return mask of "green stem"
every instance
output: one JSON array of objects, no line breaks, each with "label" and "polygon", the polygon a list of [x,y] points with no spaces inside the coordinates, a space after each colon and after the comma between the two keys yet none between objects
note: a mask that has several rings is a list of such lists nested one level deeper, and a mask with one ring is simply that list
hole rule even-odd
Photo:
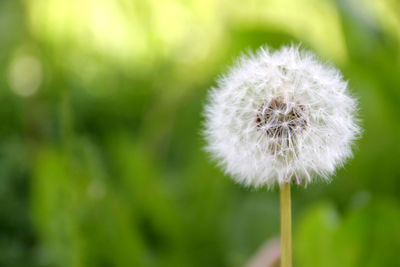
[{"label": "green stem", "polygon": [[292,240],[291,217],[291,202],[290,183],[286,183],[280,186],[280,202],[281,208],[280,206],[281,214],[281,267],[292,267]]}]

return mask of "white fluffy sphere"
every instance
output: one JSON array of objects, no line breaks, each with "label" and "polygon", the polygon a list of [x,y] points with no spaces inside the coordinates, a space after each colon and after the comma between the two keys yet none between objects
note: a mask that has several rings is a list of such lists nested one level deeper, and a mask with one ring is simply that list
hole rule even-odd
[{"label": "white fluffy sphere", "polygon": [[243,56],[237,62],[218,82],[218,87],[211,90],[208,103],[205,109],[205,135],[208,143],[207,150],[211,152],[228,173],[232,175],[236,181],[245,185],[257,187],[265,185],[270,186],[292,181],[305,184],[318,177],[326,179],[348,158],[352,156],[351,146],[360,131],[355,114],[357,110],[357,102],[350,95],[340,72],[334,68],[321,63],[311,52],[299,51],[299,47],[291,46],[272,52],[267,48],[260,48],[255,55]]}]

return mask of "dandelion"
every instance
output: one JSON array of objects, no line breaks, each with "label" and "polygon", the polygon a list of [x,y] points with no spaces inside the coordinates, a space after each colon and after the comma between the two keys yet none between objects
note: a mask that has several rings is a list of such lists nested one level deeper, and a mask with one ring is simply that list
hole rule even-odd
[{"label": "dandelion", "polygon": [[319,61],[314,54],[300,50],[298,46],[289,46],[273,52],[267,47],[260,48],[255,54],[241,57],[238,61],[227,73],[218,80],[218,86],[212,89],[209,95],[209,102],[205,109],[205,134],[208,144],[207,148],[227,173],[237,182],[248,186],[259,187],[264,186],[271,187],[275,184],[281,185],[281,200],[285,203],[282,212],[287,218],[282,221],[290,221],[290,183],[307,184],[319,178],[327,181],[338,166],[342,165],[352,154],[351,148],[360,131],[356,118],[357,102],[348,92],[347,84],[338,70]]},{"label": "dandelion", "polygon": [[234,180],[247,186],[259,187],[265,185],[270,187],[276,183],[282,184],[294,180],[299,184],[306,184],[320,177],[327,180],[337,167],[343,164],[346,159],[352,156],[351,145],[359,133],[359,128],[356,123],[355,114],[357,109],[356,100],[349,95],[347,85],[339,71],[318,61],[311,52],[300,51],[298,47],[291,46],[272,52],[267,48],[262,48],[254,55],[242,56],[236,65],[230,69],[226,75],[219,79],[217,88],[212,89],[209,98],[209,103],[206,107],[206,128],[205,133],[208,144],[207,148],[215,157],[228,173],[232,175]]}]

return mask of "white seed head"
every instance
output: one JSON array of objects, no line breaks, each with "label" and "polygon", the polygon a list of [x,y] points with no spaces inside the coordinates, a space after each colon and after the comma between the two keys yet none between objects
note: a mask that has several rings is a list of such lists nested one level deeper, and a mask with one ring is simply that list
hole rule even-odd
[{"label": "white seed head", "polygon": [[266,47],[259,49],[255,55],[242,56],[226,75],[218,79],[218,87],[210,90],[209,101],[205,109],[205,135],[208,143],[207,150],[211,152],[228,173],[232,175],[236,181],[245,185],[257,187],[265,185],[269,186],[294,181],[300,184],[306,184],[317,177],[328,179],[338,166],[343,164],[346,159],[352,156],[351,145],[360,132],[356,117],[357,101],[348,94],[347,85],[339,71],[318,61],[312,53],[299,50],[299,46],[291,46],[272,52]]}]

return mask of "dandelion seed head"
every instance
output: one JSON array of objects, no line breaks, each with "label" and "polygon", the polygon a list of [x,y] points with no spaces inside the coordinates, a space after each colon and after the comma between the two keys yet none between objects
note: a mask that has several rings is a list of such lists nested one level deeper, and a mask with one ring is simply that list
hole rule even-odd
[{"label": "dandelion seed head", "polygon": [[273,52],[266,47],[260,48],[256,54],[240,57],[236,64],[223,76],[218,81],[218,86],[210,90],[209,101],[205,109],[205,137],[208,143],[207,150],[212,154],[227,173],[233,176],[234,180],[245,185],[257,187],[266,185],[269,187],[277,183],[281,184],[292,180],[299,184],[306,184],[319,177],[328,181],[330,175],[352,155],[351,145],[361,132],[356,119],[357,101],[348,93],[347,84],[338,70],[319,61],[313,53],[300,50],[298,46],[289,46]]}]

